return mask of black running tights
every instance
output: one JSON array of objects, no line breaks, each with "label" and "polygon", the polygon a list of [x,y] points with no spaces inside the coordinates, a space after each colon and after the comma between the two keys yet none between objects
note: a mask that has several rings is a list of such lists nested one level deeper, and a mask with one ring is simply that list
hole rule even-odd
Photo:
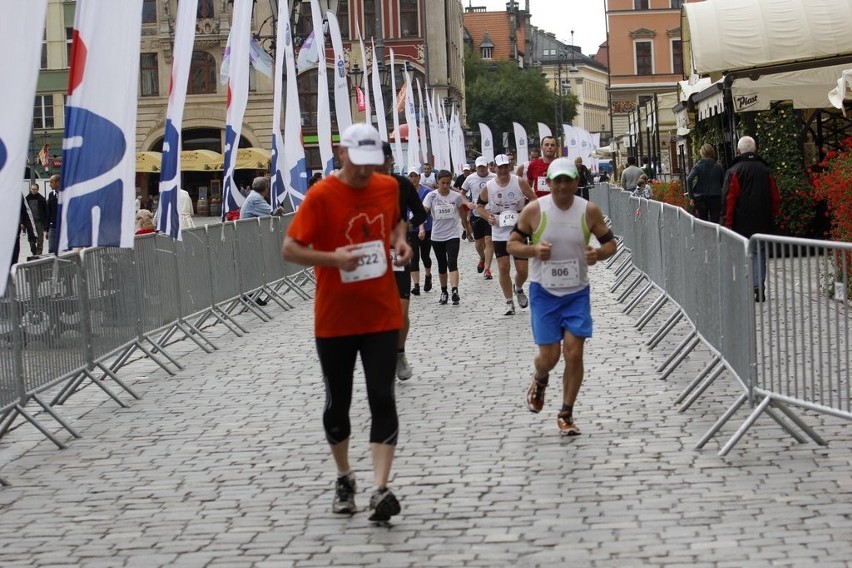
[{"label": "black running tights", "polygon": [[448,268],[450,272],[458,271],[458,266],[457,262],[460,246],[460,238],[455,238],[444,242],[436,241],[432,241],[432,248],[435,253],[439,274],[447,274]]},{"label": "black running tights", "polygon": [[323,423],[328,443],[334,445],[347,440],[351,433],[349,414],[352,396],[356,356],[360,353],[366,381],[367,393],[372,420],[369,442],[395,445],[398,437],[398,418],[396,409],[394,388],[397,357],[398,330],[385,332],[330,338],[316,338],[317,350],[324,378],[326,393],[326,402],[323,418]]}]

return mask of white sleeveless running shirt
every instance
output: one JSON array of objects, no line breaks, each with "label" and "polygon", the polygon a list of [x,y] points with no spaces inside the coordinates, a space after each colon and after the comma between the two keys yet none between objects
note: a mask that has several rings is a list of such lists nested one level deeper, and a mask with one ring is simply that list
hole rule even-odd
[{"label": "white sleeveless running shirt", "polygon": [[588,201],[576,196],[570,208],[566,210],[559,209],[553,202],[551,194],[538,198],[541,215],[539,226],[534,230],[532,237],[533,244],[545,241],[552,243],[551,258],[546,262],[531,257],[529,264],[530,281],[538,283],[550,293],[557,296],[563,296],[582,290],[589,285],[585,252],[591,235],[586,222],[586,212]]}]

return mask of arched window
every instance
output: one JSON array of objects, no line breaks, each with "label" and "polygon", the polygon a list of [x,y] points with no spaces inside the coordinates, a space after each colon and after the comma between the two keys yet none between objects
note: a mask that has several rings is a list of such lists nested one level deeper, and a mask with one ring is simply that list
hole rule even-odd
[{"label": "arched window", "polygon": [[216,75],[216,61],[211,53],[200,51],[195,51],[192,55],[190,73],[187,91],[188,94],[214,94],[217,92]]},{"label": "arched window", "polygon": [[215,17],[214,8],[214,0],[199,0],[197,7],[197,19],[207,19]]}]

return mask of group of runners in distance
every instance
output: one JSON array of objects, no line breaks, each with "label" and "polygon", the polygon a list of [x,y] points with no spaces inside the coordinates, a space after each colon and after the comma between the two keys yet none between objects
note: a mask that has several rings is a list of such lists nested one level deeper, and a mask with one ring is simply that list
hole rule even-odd
[{"label": "group of runners in distance", "polygon": [[[315,328],[316,345],[326,391],[323,425],[337,471],[332,511],[341,514],[355,514],[357,486],[348,455],[351,428],[349,417],[356,357],[361,355],[371,415],[370,441],[373,464],[373,480],[368,520],[385,523],[401,511],[399,500],[387,486],[399,431],[394,382],[413,377],[405,351],[410,296],[432,291],[431,250],[438,266],[439,305],[460,305],[458,257],[462,238],[473,241],[479,258],[477,272],[492,280],[492,260],[496,257],[500,289],[499,314],[511,317],[517,308],[530,308],[533,340],[538,347],[526,394],[526,407],[535,414],[543,410],[549,375],[563,356],[562,401],[557,414],[556,426],[563,435],[580,435],[572,410],[582,383],[584,342],[593,332],[587,267],[614,255],[617,244],[599,208],[577,194],[581,178],[573,160],[556,157],[557,143],[551,136],[541,140],[541,156],[515,168],[506,154],[496,155],[492,171],[483,157],[454,180],[449,170],[434,172],[430,166],[411,170],[407,176],[389,174],[393,160],[390,147],[369,124],[354,124],[342,133],[338,152],[342,169],[312,187],[290,225],[281,250],[285,260],[316,267]],[[600,246],[588,245],[593,234]],[[420,263],[425,270],[421,289]],[[529,278],[529,296],[523,289]]]}]

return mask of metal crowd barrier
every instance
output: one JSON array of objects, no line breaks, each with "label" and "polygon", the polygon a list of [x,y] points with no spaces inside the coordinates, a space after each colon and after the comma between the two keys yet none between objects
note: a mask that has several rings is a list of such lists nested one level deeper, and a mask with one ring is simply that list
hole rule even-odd
[{"label": "metal crowd barrier", "polygon": [[[133,249],[93,248],[16,265],[11,272],[5,295],[0,298],[0,437],[22,416],[61,449],[66,444],[27,409],[34,402],[74,437],[80,436],[55,410],[87,382],[94,383],[121,406],[127,406],[108,385],[109,380],[135,398],[140,398],[117,374],[135,352],[143,354],[170,374],[183,367],[165,348],[169,341],[188,338],[207,353],[217,348],[202,332],[203,322],[222,323],[238,336],[249,331],[235,319],[234,310],[248,311],[265,321],[271,317],[257,303],[258,294],[265,293],[286,309],[293,306],[282,297],[291,290],[301,298],[309,299],[312,282],[309,271],[281,260],[280,248],[290,217],[210,225],[184,231],[182,242],[157,234],[137,236]],[[49,390],[57,391],[50,401],[42,395]]]},{"label": "metal crowd barrier", "polygon": [[[747,400],[755,409],[718,453],[725,456],[764,412],[800,443],[807,440],[792,424],[817,443],[826,443],[789,408],[795,406],[852,420],[849,305],[847,294],[852,267],[852,244],[757,235],[749,240],[719,225],[697,220],[681,208],[631,197],[629,193],[595,188],[590,196],[593,202],[606,204],[614,232],[621,237],[620,251],[628,255],[617,268],[612,293],[628,283],[617,298],[621,302],[634,294],[624,313],[630,313],[653,289],[660,292],[634,324],[640,329],[648,325],[666,304],[676,307],[646,342],[651,350],[684,319],[691,329],[657,370],[665,380],[699,343],[711,350],[711,360],[676,399],[682,412],[691,406],[726,369],[742,386],[743,392],[698,443],[697,448],[703,447]],[[767,260],[766,302],[756,302],[752,276],[760,264],[753,259]],[[638,293],[632,294],[642,281],[648,281]]]}]

